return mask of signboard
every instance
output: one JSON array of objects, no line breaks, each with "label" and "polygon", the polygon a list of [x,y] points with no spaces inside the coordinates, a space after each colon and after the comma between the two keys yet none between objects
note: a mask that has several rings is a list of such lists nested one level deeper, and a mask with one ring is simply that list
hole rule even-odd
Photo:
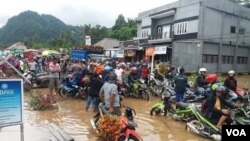
[{"label": "signboard", "polygon": [[146,56],[150,56],[154,55],[155,51],[155,48],[151,47],[150,48],[146,48],[146,53],[145,51],[146,55],[145,53]]},{"label": "signboard", "polygon": [[155,54],[166,54],[167,46],[158,46],[156,47],[155,48]]},{"label": "signboard", "polygon": [[91,45],[91,36],[85,36],[85,44],[87,45]]},{"label": "signboard", "polygon": [[124,51],[122,50],[118,50],[117,53],[117,58],[124,58]]},{"label": "signboard", "polygon": [[1,79],[0,82],[0,127],[4,126],[13,125],[22,124],[23,118],[23,81],[20,79]]},{"label": "signboard", "polygon": [[105,52],[105,56],[108,57],[110,57],[110,53],[111,51],[110,50],[106,50]]}]

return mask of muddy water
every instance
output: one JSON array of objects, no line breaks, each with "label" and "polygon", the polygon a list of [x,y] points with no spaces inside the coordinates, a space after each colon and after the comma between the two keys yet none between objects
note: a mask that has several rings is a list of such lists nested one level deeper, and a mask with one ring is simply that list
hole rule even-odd
[{"label": "muddy water", "polygon": [[[94,113],[90,111],[91,112],[85,112],[84,107],[86,102],[82,100],[70,99],[64,99],[59,101],[59,109],[48,111],[32,111],[26,103],[24,106],[25,107],[24,114],[24,129],[25,141],[47,141],[47,132],[42,126],[50,123],[54,123],[65,130],[67,132],[74,137],[76,141],[93,141],[98,140],[95,133],[91,127],[89,120],[93,117]],[[186,131],[185,124],[181,122],[177,122],[169,118],[170,117],[158,116],[152,117],[149,115],[150,107],[160,99],[152,96],[149,102],[144,101],[135,99],[125,99],[122,104],[135,108],[137,115],[135,119],[140,127],[136,130],[142,135],[144,141],[203,141],[209,140],[193,134]],[[19,126],[14,126],[10,127],[0,128],[0,141],[19,141],[20,139]],[[245,77],[238,77],[239,87],[250,88],[250,76]]]}]

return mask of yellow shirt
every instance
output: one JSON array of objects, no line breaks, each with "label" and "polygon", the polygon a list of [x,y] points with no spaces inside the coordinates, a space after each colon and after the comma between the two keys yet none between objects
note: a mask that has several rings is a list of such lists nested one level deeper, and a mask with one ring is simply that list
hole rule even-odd
[{"label": "yellow shirt", "polygon": [[220,110],[221,109],[221,105],[219,97],[216,97],[216,101],[214,107],[216,109]]}]

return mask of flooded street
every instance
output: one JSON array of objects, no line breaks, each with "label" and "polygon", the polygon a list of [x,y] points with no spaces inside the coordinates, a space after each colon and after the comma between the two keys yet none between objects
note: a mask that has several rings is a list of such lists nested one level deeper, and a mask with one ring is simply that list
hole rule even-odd
[{"label": "flooded street", "polygon": [[[33,111],[29,109],[28,105],[25,105],[25,127],[24,131],[25,137],[25,141],[42,141],[46,140],[45,135],[39,127],[40,127],[49,123],[54,123],[63,129],[72,136],[73,136],[76,141],[89,141],[98,140],[97,136],[90,124],[89,120],[93,117],[94,113],[92,111],[86,112],[84,111],[85,101],[81,100],[73,99],[66,99],[59,102],[59,109],[48,111]],[[148,102],[141,100],[129,98],[124,100],[122,104],[135,108],[137,115],[135,119],[139,126],[138,131],[142,136],[145,141],[149,141],[153,140],[158,141],[164,140],[181,141],[200,141],[205,139],[188,132],[185,129],[185,124],[181,122],[176,122],[168,117],[153,117],[149,115],[150,107],[160,98],[152,97],[151,101]],[[1,141],[18,141],[20,137],[19,132],[19,126],[14,126],[12,127],[7,127],[2,129],[0,133]]]},{"label": "flooded street", "polygon": [[[90,110],[89,112],[85,112],[85,100],[71,99],[72,98],[64,99],[59,101],[59,108],[54,110],[46,111],[35,111],[31,110],[27,103],[27,97],[25,98],[24,113],[24,129],[25,141],[47,141],[45,130],[38,128],[47,124],[52,123],[56,124],[63,129],[72,136],[74,137],[75,141],[93,141],[98,140],[97,136],[90,124],[89,120],[93,117],[94,113]],[[159,116],[158,117],[149,115],[150,109],[153,104],[159,101],[159,97],[152,97],[149,102],[137,99],[128,98],[123,101],[123,104],[132,107],[136,109],[137,115],[135,119],[139,126],[137,130],[142,136],[145,141],[204,141],[209,140],[193,134],[186,131],[185,127],[185,123],[175,121],[169,117]],[[0,128],[0,141],[19,141],[20,139],[19,126],[14,126],[10,127]],[[245,87],[249,88],[250,78],[249,76],[245,77],[239,77],[238,80],[240,87]]]}]

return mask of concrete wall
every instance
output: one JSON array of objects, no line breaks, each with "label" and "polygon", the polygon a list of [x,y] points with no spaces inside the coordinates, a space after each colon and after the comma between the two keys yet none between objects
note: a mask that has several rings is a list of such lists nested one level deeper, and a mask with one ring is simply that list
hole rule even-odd
[{"label": "concrete wall", "polygon": [[[250,39],[249,35],[250,31],[250,9],[245,7],[234,4],[226,0],[203,0],[201,4],[200,14],[199,29],[199,39],[203,39],[208,41],[219,42],[220,42],[220,37],[222,33],[223,37],[223,43],[230,44],[228,43],[235,44],[238,40],[238,44],[250,44]],[[235,26],[237,28],[236,31],[237,33],[239,28],[244,28],[245,30],[245,35],[239,35],[237,40],[236,35],[236,34],[230,32],[230,30],[231,26]]]},{"label": "concrete wall", "polygon": [[217,64],[212,64],[204,63],[203,62],[202,67],[206,68],[208,73],[216,73],[217,71]]},{"label": "concrete wall", "polygon": [[174,16],[168,16],[170,17],[166,17],[159,19],[153,19],[152,24],[152,33],[153,35],[157,35],[158,29],[157,30],[158,26],[169,25],[171,25],[174,21]]},{"label": "concrete wall", "polygon": [[141,28],[142,30],[141,26],[142,28],[141,24],[142,26],[141,22],[138,22],[137,25],[137,37],[141,37],[142,33],[141,35]]},{"label": "concrete wall", "polygon": [[202,49],[201,46],[199,42],[175,42],[173,43],[172,60],[173,66],[182,66],[185,68],[186,72],[198,72],[196,71],[200,68],[201,62],[201,53]]},{"label": "concrete wall", "polygon": [[179,5],[176,11],[175,18],[175,20],[183,19],[192,17],[200,15],[199,14],[199,0],[179,0]]}]

